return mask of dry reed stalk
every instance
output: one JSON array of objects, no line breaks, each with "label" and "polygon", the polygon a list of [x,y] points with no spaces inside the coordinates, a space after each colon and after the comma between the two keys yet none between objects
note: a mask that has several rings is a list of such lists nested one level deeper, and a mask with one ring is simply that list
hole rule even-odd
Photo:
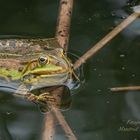
[{"label": "dry reed stalk", "polygon": [[76,61],[74,65],[74,69],[75,69],[81,66],[81,64],[85,63],[85,61],[91,57],[102,48],[110,41],[119,33],[131,23],[140,16],[140,13],[137,13],[135,12],[133,13],[129,16],[122,22],[109,33],[104,37],[90,49],[82,56]]},{"label": "dry reed stalk", "polygon": [[60,0],[60,4],[59,13],[57,24],[56,33],[56,38],[57,38],[59,43],[61,46],[62,47],[66,50],[67,50],[68,46],[69,39],[69,35],[71,20],[72,11],[73,7],[73,0]]},{"label": "dry reed stalk", "polygon": [[117,92],[128,91],[135,91],[140,90],[140,86],[130,86],[126,87],[114,87],[109,89],[113,92]]}]

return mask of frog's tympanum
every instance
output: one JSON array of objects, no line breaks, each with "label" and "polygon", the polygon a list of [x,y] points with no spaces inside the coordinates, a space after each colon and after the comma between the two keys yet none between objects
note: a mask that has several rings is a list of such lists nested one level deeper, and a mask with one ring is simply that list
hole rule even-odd
[{"label": "frog's tympanum", "polygon": [[55,98],[49,93],[51,92],[39,93],[39,92],[34,94],[33,91],[44,88],[48,89],[54,87],[58,87],[62,86],[66,87],[73,74],[75,75],[72,69],[72,65],[70,61],[64,54],[63,50],[59,45],[55,39],[9,39],[7,40],[3,39],[5,40],[0,40],[0,90],[14,90],[15,94],[20,95],[24,95],[30,100],[36,103],[40,103],[55,102]]}]

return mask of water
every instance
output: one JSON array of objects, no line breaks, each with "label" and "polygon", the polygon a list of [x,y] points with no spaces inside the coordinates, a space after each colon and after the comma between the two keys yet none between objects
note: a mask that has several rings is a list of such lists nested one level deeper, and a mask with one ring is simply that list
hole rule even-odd
[{"label": "water", "polygon": [[[73,102],[71,108],[63,113],[75,134],[79,140],[93,140],[91,139],[100,140],[119,140],[117,139],[124,140],[124,139],[131,140],[136,140],[140,139],[139,131],[140,109],[139,99],[140,97],[139,92],[128,92],[115,94],[110,92],[108,88],[116,86],[139,85],[140,78],[139,69],[140,69],[139,62],[140,57],[139,52],[139,44],[140,46],[139,38],[140,20],[138,19],[134,22],[116,37],[85,64],[85,75],[86,81],[79,92],[79,93],[73,95]],[[88,0],[84,1],[78,0],[74,2],[74,7],[71,30],[70,43],[70,50],[75,50],[78,54],[82,55],[105,35],[110,31],[119,23],[125,19],[131,12],[126,0],[118,0],[110,1],[112,0],[96,1]],[[44,0],[30,1],[18,1],[16,0],[12,1],[9,0],[0,2],[1,6],[0,13],[1,20],[0,25],[0,35],[10,35],[15,34],[36,36],[53,37],[55,33],[56,20],[59,1]],[[43,124],[43,119],[44,115],[39,112],[38,108],[34,105],[24,101],[24,100],[7,95],[1,93],[0,108],[0,135],[2,140],[20,139],[21,140],[39,140],[41,136]],[[60,140],[66,139],[64,132],[60,130],[58,124],[56,124],[56,128],[58,128],[55,135],[55,139]],[[122,128],[139,128],[135,131],[131,130],[127,132]]]}]

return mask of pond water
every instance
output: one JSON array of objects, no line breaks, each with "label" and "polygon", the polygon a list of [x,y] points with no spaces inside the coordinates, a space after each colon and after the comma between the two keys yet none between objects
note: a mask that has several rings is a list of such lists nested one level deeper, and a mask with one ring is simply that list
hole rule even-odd
[{"label": "pond water", "polygon": [[[139,52],[140,43],[139,39],[140,33],[140,19],[137,19],[129,26],[109,43],[85,64],[84,68],[85,78],[85,82],[77,93],[72,96],[73,100],[71,108],[68,110],[62,112],[65,118],[72,129],[78,140],[125,140],[123,139],[132,140],[136,140],[140,139],[140,105],[139,101],[140,97],[140,92],[131,91],[118,93],[111,93],[109,90],[110,87],[133,85],[140,85],[140,70],[139,61],[140,57]],[[75,51],[79,56],[83,54],[117,25],[132,13],[130,6],[134,6],[138,1],[134,0],[128,1],[132,3],[129,5],[127,0],[97,0],[99,1],[88,0],[84,1],[78,0],[74,2],[74,8],[72,20],[69,47],[69,51]],[[55,33],[56,22],[58,10],[59,0],[54,1],[48,0],[25,1],[12,0],[14,1],[6,0],[0,2],[1,7],[0,10],[1,23],[0,21],[0,35],[3,37],[12,35],[31,36],[53,37]],[[0,94],[0,140],[40,140],[42,135],[44,114],[41,113],[36,106],[25,101],[25,100],[13,97],[8,94]],[[55,136],[55,140],[65,140],[67,138],[58,123],[55,124],[56,129]]]}]

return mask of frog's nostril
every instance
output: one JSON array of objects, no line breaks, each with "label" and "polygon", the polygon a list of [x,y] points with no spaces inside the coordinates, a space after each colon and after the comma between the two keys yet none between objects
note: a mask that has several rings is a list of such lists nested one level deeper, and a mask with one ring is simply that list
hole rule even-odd
[{"label": "frog's nostril", "polygon": [[28,75],[24,75],[21,80],[24,81],[29,81],[33,78],[35,78],[34,75],[30,74],[26,74]]},{"label": "frog's nostril", "polygon": [[19,67],[18,70],[20,72],[24,71],[23,70],[23,67]]}]

